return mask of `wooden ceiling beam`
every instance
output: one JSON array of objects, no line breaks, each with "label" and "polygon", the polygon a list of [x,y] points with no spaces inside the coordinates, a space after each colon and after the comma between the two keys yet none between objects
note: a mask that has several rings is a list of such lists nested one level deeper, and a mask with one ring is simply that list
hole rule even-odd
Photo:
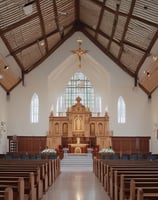
[{"label": "wooden ceiling beam", "polygon": [[150,41],[150,46],[149,44],[148,48],[144,54],[144,55],[140,61],[137,68],[136,73],[138,74],[140,69],[142,66],[146,58],[149,54],[153,46],[157,40],[158,38],[158,29],[154,36],[151,42]]},{"label": "wooden ceiling beam", "polygon": [[75,0],[75,16],[76,20],[79,20],[80,12],[80,0]]},{"label": "wooden ceiling beam", "polygon": [[30,21],[36,17],[38,17],[38,13],[34,13],[36,14],[32,14],[32,15],[25,18],[15,23],[8,26],[6,27],[8,28],[2,29],[0,30],[0,34],[5,34],[7,32],[11,31],[24,24]]},{"label": "wooden ceiling beam", "polygon": [[41,29],[42,31],[43,38],[45,45],[46,52],[48,52],[48,44],[46,34],[44,23],[43,17],[42,14],[40,5],[40,1],[38,0],[36,0],[36,5],[39,16]]},{"label": "wooden ceiling beam", "polygon": [[[13,51],[11,51],[10,55],[14,56],[16,54],[26,49],[27,48],[28,48],[33,45],[37,43],[37,41],[40,41],[44,38],[42,37],[41,37],[36,40],[28,44],[26,44],[26,45],[19,48]],[[53,31],[46,35],[46,37],[49,37],[59,32],[57,29]],[[72,23],[68,24],[70,25],[65,26],[65,29],[70,28],[68,27],[72,26]]]},{"label": "wooden ceiling beam", "polygon": [[68,34],[63,37],[53,48],[49,50],[47,54],[46,54],[39,60],[31,66],[26,71],[25,69],[25,73],[29,73],[31,71],[40,64],[49,56],[61,45],[62,45],[65,40],[66,40],[74,34],[74,29],[73,29],[71,30],[70,30]]},{"label": "wooden ceiling beam", "polygon": [[115,32],[117,27],[118,19],[119,13],[118,15],[120,5],[118,4],[116,4],[116,10],[114,16],[115,14],[113,23],[112,28],[112,33],[111,33],[109,42],[107,48],[108,51],[110,51],[111,44],[114,37]]},{"label": "wooden ceiling beam", "polygon": [[96,30],[95,37],[97,40],[98,33],[100,26],[103,16],[104,12],[104,7],[106,0],[104,0],[102,3],[100,14],[99,19]]},{"label": "wooden ceiling beam", "polygon": [[[7,47],[10,53],[11,51],[12,53],[12,49],[8,41],[9,40],[5,40],[7,39],[3,36],[5,35],[1,35],[1,37],[3,41]],[[13,56],[15,60],[19,66],[21,70],[22,71],[23,71],[23,67],[22,64],[17,57],[18,56],[13,55]]]},{"label": "wooden ceiling beam", "polygon": [[128,15],[126,21],[123,33],[121,38],[120,45],[120,49],[118,55],[118,56],[119,61],[123,52],[123,46],[125,37],[128,29],[128,24],[129,26],[130,19],[132,15],[136,1],[137,0],[133,0],[131,4],[130,10]]},{"label": "wooden ceiling beam", "polygon": [[124,44],[139,50],[143,52],[144,54],[146,51],[146,49],[144,49],[139,46],[128,41],[124,40],[122,43],[124,46]]},{"label": "wooden ceiling beam", "polygon": [[97,40],[94,39],[96,38],[93,37],[84,29],[82,32],[95,44],[98,48],[110,58],[124,71],[130,75],[131,77],[135,77],[135,74],[133,73],[129,70],[128,69],[128,68],[121,63],[120,64],[120,60],[119,62],[118,59],[113,56],[109,51],[108,52],[106,48],[105,50],[105,46],[104,48]]},{"label": "wooden ceiling beam", "polygon": [[[16,54],[26,49],[27,48],[28,48],[33,45],[37,43],[37,41],[40,41],[44,38],[42,37],[38,38],[38,39],[34,41],[19,48],[13,51],[11,51],[10,55],[14,56]],[[48,37],[52,35],[57,33],[59,31],[57,29],[55,30],[50,33],[45,36]]]},{"label": "wooden ceiling beam", "polygon": [[[131,15],[131,19],[134,19],[142,22],[149,25],[157,28],[158,24],[157,26],[157,23],[150,21],[145,19],[145,17],[143,18],[133,15]],[[106,10],[114,14],[115,14],[116,11],[106,6],[106,3],[104,6],[104,10]],[[128,14],[118,11],[118,15],[126,17],[128,17],[129,14]],[[95,0],[89,0],[95,3],[96,5],[101,6],[102,6],[102,3]],[[133,2],[133,0],[132,0],[132,4]]]},{"label": "wooden ceiling beam", "polygon": [[56,2],[56,0],[53,0],[54,10],[55,16],[55,20],[58,31],[60,33],[61,39],[64,35],[62,34],[65,32],[61,32],[61,28],[59,24],[59,20],[58,17],[59,19],[58,12]]}]

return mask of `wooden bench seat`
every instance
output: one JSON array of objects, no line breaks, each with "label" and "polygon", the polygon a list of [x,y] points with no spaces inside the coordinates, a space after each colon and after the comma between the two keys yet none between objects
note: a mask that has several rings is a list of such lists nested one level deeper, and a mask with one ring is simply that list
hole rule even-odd
[{"label": "wooden bench seat", "polygon": [[[134,179],[135,177],[139,178],[140,183],[142,183],[143,183],[143,175],[145,179],[145,177],[150,176],[147,178],[151,177],[158,178],[158,161],[140,160],[135,161],[131,160],[108,160],[95,159],[94,162],[93,166],[94,168],[94,172],[98,178],[101,182],[103,186],[110,196],[111,200],[124,200],[124,195],[128,190],[128,194],[130,198],[130,190],[129,192],[130,184],[130,179],[126,178],[125,182],[122,183],[121,177],[124,176],[130,176]],[[157,182],[156,178],[154,182]],[[141,178],[142,178],[142,182],[141,182]],[[155,184],[157,183],[152,183]],[[132,200],[134,199],[129,199]]]},{"label": "wooden bench seat", "polygon": [[158,186],[156,187],[141,187],[137,189],[137,199],[135,200],[146,200],[144,199],[157,200],[158,198]]},{"label": "wooden bench seat", "polygon": [[109,177],[109,173],[111,173],[111,168],[116,168],[114,167],[120,168],[124,168],[122,167],[128,168],[126,167],[131,168],[144,167],[148,168],[152,166],[152,167],[156,167],[158,166],[158,162],[153,161],[151,166],[151,161],[145,160],[146,161],[141,160],[137,160],[136,162],[131,160],[125,161],[127,160],[123,161],[125,160],[119,160],[122,162],[118,162],[117,160],[111,161],[113,162],[107,161],[101,161],[101,165],[100,180],[103,186],[108,193],[109,188],[106,187],[108,187]]},{"label": "wooden bench seat", "polygon": [[[131,179],[133,180],[130,181],[130,200],[135,200],[137,195],[137,191],[139,187],[140,189],[140,187],[145,189],[146,188],[150,188],[148,187],[153,188],[158,187],[158,181],[157,177],[156,179],[152,178],[154,179],[146,179],[142,180],[142,178],[140,181]],[[123,197],[122,199],[124,199]],[[155,189],[154,190],[155,192]],[[150,191],[151,193],[151,190]]]},{"label": "wooden bench seat", "polygon": [[23,177],[24,181],[24,191],[25,195],[27,195],[28,196],[30,200],[36,200],[37,198],[37,186],[35,184],[34,176],[33,172],[0,172],[0,180],[5,180],[9,182],[12,180],[15,180],[19,178],[19,177]]},{"label": "wooden bench seat", "polygon": [[0,189],[0,200],[13,200],[13,189],[11,187],[7,187],[3,189]]},{"label": "wooden bench seat", "polygon": [[140,182],[144,183],[149,182],[156,182],[157,184],[158,180],[158,173],[157,175],[149,174],[121,174],[120,179],[119,195],[119,199],[122,200],[126,199],[125,198],[125,196],[129,198],[130,195],[130,199],[136,199],[134,198],[135,194],[135,185],[134,183]]},{"label": "wooden bench seat", "polygon": [[[60,171],[60,161],[59,159],[53,160],[44,159],[42,160],[19,160],[13,159],[15,160],[0,160],[0,175],[1,177],[3,173],[10,173],[10,172],[15,174],[18,176],[22,176],[22,173],[33,172],[34,176],[34,185],[30,190],[32,195],[33,196],[29,198],[35,200],[35,195],[32,194],[37,193],[37,199],[41,199],[43,195],[43,193],[47,191],[49,186],[54,182],[55,178],[59,175]],[[27,195],[31,196],[30,194]]]},{"label": "wooden bench seat", "polygon": [[157,175],[158,174],[158,170],[156,167],[154,171],[152,168],[152,172],[150,169],[146,169],[140,168],[139,169],[131,170],[132,171],[120,170],[120,171],[118,170],[114,171],[114,179],[112,174],[111,176],[110,179],[110,196],[113,200],[113,198],[116,200],[118,199],[118,195],[120,186],[120,175],[123,174],[138,174],[136,175],[143,174],[153,174]]},{"label": "wooden bench seat", "polygon": [[13,199],[24,200],[25,200],[24,195],[24,179],[21,177],[16,180],[10,180],[8,183],[8,180],[0,180],[0,190],[4,189],[8,187],[12,188],[13,192]]},{"label": "wooden bench seat", "polygon": [[45,159],[39,160],[7,160],[0,161],[0,164],[3,165],[8,165],[8,161],[9,163],[9,165],[17,165],[17,163],[19,167],[19,165],[26,166],[40,166],[38,167],[42,168],[41,170],[41,176],[43,180],[43,184],[44,188],[43,189],[45,193],[48,189],[48,186],[52,185],[53,182],[58,175],[59,175],[60,171],[60,159],[58,158],[54,160]]},{"label": "wooden bench seat", "polygon": [[[7,170],[9,170],[13,168],[17,168],[15,169],[20,170],[22,169],[23,171],[26,170],[32,171],[33,170],[37,170],[35,169],[39,168],[38,171],[38,176],[37,178],[39,182],[39,179],[42,180],[43,186],[43,190],[45,193],[48,189],[48,165],[47,161],[46,163],[40,162],[42,163],[34,162],[35,161],[31,162],[29,159],[29,162],[24,160],[25,161],[19,160],[16,161],[18,162],[13,161],[8,161],[4,163],[5,162],[0,162],[0,171],[7,168]],[[9,166],[8,167],[8,162],[9,162]]]},{"label": "wooden bench seat", "polygon": [[22,176],[23,173],[27,173],[32,172],[34,175],[34,187],[38,189],[36,189],[37,193],[37,199],[41,199],[43,195],[43,183],[41,179],[40,178],[40,172],[39,168],[29,170],[29,169],[14,168],[10,169],[12,168],[8,169],[9,168],[5,169],[0,169],[0,173],[3,174],[7,172],[11,174],[11,177],[13,173],[14,174],[17,176]]}]

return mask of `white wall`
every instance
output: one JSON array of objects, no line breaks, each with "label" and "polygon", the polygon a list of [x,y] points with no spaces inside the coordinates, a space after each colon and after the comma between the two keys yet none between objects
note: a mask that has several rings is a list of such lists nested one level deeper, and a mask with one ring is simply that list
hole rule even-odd
[{"label": "white wall", "polygon": [[[7,101],[6,103],[7,97],[5,92],[1,87],[0,89],[0,154],[2,154],[6,152],[8,148],[7,137],[7,131],[6,133],[7,129]],[[5,126],[3,127],[1,127],[1,122],[4,122],[5,124]]]},{"label": "white wall", "polygon": [[[53,73],[59,72],[56,67],[60,66],[60,75],[63,74],[58,81],[60,83],[66,73],[63,73],[62,63],[66,59],[72,55],[70,50],[78,48],[76,41],[79,35],[83,40],[82,48],[89,50],[88,55],[91,56],[100,68],[105,68],[106,80],[101,82],[102,88],[104,99],[104,106],[108,106],[108,110],[110,118],[110,129],[113,130],[115,136],[133,136],[137,135],[142,136],[150,136],[152,133],[152,127],[151,112],[156,104],[156,94],[154,98],[155,103],[153,102],[149,102],[146,94],[140,88],[133,88],[134,84],[134,80],[107,57],[89,40],[81,33],[76,33],[60,47],[44,62],[41,65],[25,76],[25,86],[19,85],[11,92],[10,99],[7,103],[8,121],[7,120],[8,128],[8,135],[47,135],[49,118],[51,104],[55,104],[56,94],[57,90],[53,89],[59,86],[56,82],[52,82]],[[30,122],[30,105],[31,97],[35,91],[39,95],[40,105],[40,109],[39,124],[33,126]],[[123,125],[118,125],[117,120],[117,101],[120,94],[125,99],[127,110],[127,123]],[[71,67],[73,74],[73,65],[68,62],[71,66],[66,66],[69,72],[69,67]],[[151,148],[158,153],[155,146]],[[155,104],[151,110],[151,103]],[[157,143],[152,143],[153,145],[157,145]]]},{"label": "white wall", "polygon": [[151,101],[152,118],[152,125],[151,140],[152,152],[154,153],[158,153],[158,89],[153,93]]}]

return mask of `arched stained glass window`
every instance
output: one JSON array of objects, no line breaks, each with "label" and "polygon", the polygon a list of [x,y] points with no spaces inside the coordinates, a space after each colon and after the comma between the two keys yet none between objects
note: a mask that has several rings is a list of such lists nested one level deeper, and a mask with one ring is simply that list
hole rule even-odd
[{"label": "arched stained glass window", "polygon": [[39,98],[37,94],[35,93],[34,93],[31,100],[31,123],[38,123],[39,121]]},{"label": "arched stained glass window", "polygon": [[126,107],[125,102],[122,96],[121,95],[118,99],[118,123],[125,123],[126,121]]},{"label": "arched stained glass window", "polygon": [[101,110],[101,96],[100,99],[98,97],[97,106],[100,107],[96,109],[95,101],[96,102],[94,93],[94,89],[92,84],[90,81],[82,72],[79,71],[75,73],[68,82],[65,88],[64,94],[60,97],[58,98],[57,103],[57,113],[64,112],[66,112],[68,107],[70,107],[75,104],[76,104],[76,98],[79,96],[81,99],[81,103],[87,107],[89,107],[92,112],[97,112]]}]

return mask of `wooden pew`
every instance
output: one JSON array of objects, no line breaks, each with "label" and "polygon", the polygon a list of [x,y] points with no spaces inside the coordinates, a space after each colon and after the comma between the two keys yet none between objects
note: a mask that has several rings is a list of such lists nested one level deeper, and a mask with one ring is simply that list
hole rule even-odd
[{"label": "wooden pew", "polygon": [[[8,161],[8,160],[4,162],[0,162],[0,170],[4,168],[5,167],[7,167],[7,169],[9,169],[13,167],[17,169],[22,168],[24,170],[30,170],[30,171],[34,169],[35,168],[39,168],[38,176],[40,177],[37,177],[38,181],[41,180],[42,182],[43,188],[43,192],[46,192],[48,189],[48,161],[43,162],[39,161],[36,162],[35,160],[31,161],[32,160],[14,160]],[[9,162],[9,166],[8,167],[8,162]]]},{"label": "wooden pew", "polygon": [[158,198],[158,187],[140,187],[142,188],[138,188],[137,191],[137,199],[135,200],[146,200],[144,199],[157,200]]},{"label": "wooden pew", "polygon": [[24,191],[25,195],[27,195],[28,196],[30,200],[35,200],[37,199],[36,195],[37,197],[37,190],[34,179],[34,175],[33,172],[0,172],[0,180],[4,180],[10,182],[11,180],[15,180],[19,178],[19,177],[23,177],[24,181]]},{"label": "wooden pew", "polygon": [[103,175],[102,180],[103,178],[102,183],[107,193],[109,193],[110,187],[109,188],[109,183],[110,175],[108,175],[112,173],[111,167],[112,168],[124,168],[122,167],[127,168],[131,168],[144,167],[142,168],[146,167],[148,168],[152,166],[152,167],[156,167],[158,166],[158,162],[153,162],[151,166],[151,161],[146,161],[148,160],[144,161],[142,160],[134,161],[126,160],[128,161],[120,160],[119,162],[115,160],[113,161],[114,160],[105,162],[103,160],[103,166],[104,164],[102,175],[102,177]]},{"label": "wooden pew", "polygon": [[119,200],[123,200],[125,199],[125,195],[129,200],[129,195],[130,197],[130,199],[135,200],[135,189],[136,183],[143,183],[143,181],[146,185],[146,182],[156,182],[157,184],[158,180],[158,174],[156,175],[157,174],[152,175],[154,174],[121,174],[120,177],[120,181],[119,196]]},{"label": "wooden pew", "polygon": [[150,188],[154,187],[158,187],[158,178],[152,178],[148,179],[150,178],[146,179],[145,178],[143,179],[138,180],[132,179],[130,182],[130,194],[129,199],[131,200],[135,200],[136,198],[138,188],[143,187],[143,188],[146,187],[144,188],[150,187]]},{"label": "wooden pew", "polygon": [[36,189],[37,195],[37,199],[41,199],[43,195],[43,185],[41,180],[40,179],[39,172],[38,168],[36,172],[36,170],[31,170],[30,172],[30,170],[15,168],[17,169],[13,168],[11,169],[0,169],[0,173],[4,174],[4,173],[6,174],[7,172],[11,174],[10,175],[11,177],[14,173],[14,176],[22,176],[23,178],[23,173],[26,173],[33,172],[34,176],[34,186]]},{"label": "wooden pew", "polygon": [[[120,199],[122,200],[124,196],[123,197],[124,193],[121,192],[127,189],[123,187],[124,185],[121,181],[121,175],[124,176],[124,175],[127,176],[131,175],[132,176],[138,176],[138,175],[142,176],[146,176],[146,174],[149,174],[149,176],[158,176],[158,161],[149,161],[145,160],[135,161],[115,161],[111,160],[107,161],[103,161],[99,160],[99,162],[95,160],[94,162],[96,162],[94,164],[96,172],[95,172],[97,176],[105,188],[107,187],[108,190],[107,190],[110,194],[111,199],[116,199],[114,200]],[[110,185],[110,187],[104,186],[106,185]],[[122,197],[121,195],[122,193]]]},{"label": "wooden pew", "polygon": [[[147,171],[151,171],[151,168],[157,171],[158,169],[158,162],[156,161],[153,162],[145,160],[133,161],[129,161],[113,160],[110,160],[106,161],[100,161],[102,162],[104,167],[99,167],[97,166],[98,171],[101,169],[101,172],[96,172],[97,176],[100,176],[99,174],[101,174],[101,180],[102,180],[102,176],[105,176],[105,180],[107,178],[106,182],[103,178],[103,187],[104,185],[106,189],[106,183],[108,186],[110,181],[110,188],[108,192],[109,192],[112,199],[114,198],[115,200],[119,198],[118,195],[118,191],[119,187],[117,178],[114,175],[114,171],[113,173],[114,168],[118,168],[118,170],[123,169],[124,166],[124,170],[127,170],[127,175],[130,171],[135,170],[133,171],[137,170],[139,171],[146,170],[145,172],[140,172],[143,173],[143,174],[149,172]],[[106,177],[109,176],[110,178],[110,180]],[[93,161],[96,163],[97,163],[97,161]],[[114,181],[114,176],[116,180]],[[104,171],[102,171],[103,170],[104,168]],[[112,196],[115,195],[114,197]],[[131,172],[133,173],[135,172]],[[115,191],[114,189],[115,187]]]},{"label": "wooden pew", "polygon": [[25,200],[24,195],[24,179],[21,177],[16,180],[10,180],[8,183],[8,180],[0,180],[0,190],[3,189],[7,188],[8,187],[12,188],[13,192],[13,199],[24,200]]},{"label": "wooden pew", "polygon": [[151,172],[151,169],[147,169],[146,167],[146,169],[140,168],[130,169],[128,168],[124,170],[118,170],[114,171],[114,180],[112,175],[111,177],[110,180],[110,197],[113,199],[118,200],[119,196],[118,193],[119,195],[120,181],[120,175],[123,174],[138,174],[136,175],[143,174],[153,174],[157,175],[158,173],[158,168],[155,168],[153,171],[153,168]]},{"label": "wooden pew", "polygon": [[[6,164],[7,166],[9,161],[9,165],[15,165],[13,164],[17,165],[18,163],[20,166],[22,162],[23,167],[25,164],[25,167],[32,166],[39,166],[41,169],[41,177],[43,180],[43,189],[45,193],[48,189],[48,185],[49,187],[53,182],[52,178],[50,177],[52,177],[52,173],[54,173],[50,170],[52,170],[50,166],[51,166],[52,163],[50,162],[53,160],[48,159],[36,160],[32,159],[34,160],[18,160],[15,159],[11,160],[4,160],[0,162],[1,165],[5,165]],[[58,161],[59,165],[58,163],[58,170],[60,170],[60,165],[59,161]],[[58,158],[57,158],[57,160],[61,160]]]},{"label": "wooden pew", "polygon": [[[0,163],[0,173],[7,172],[17,173],[28,172],[33,172],[35,178],[34,183],[35,187],[37,191],[37,199],[41,199],[43,195],[43,192],[45,192],[48,190],[48,186],[50,186],[58,175],[59,175],[60,171],[60,159],[55,159],[57,160],[1,160]],[[34,198],[33,196],[32,199]]]},{"label": "wooden pew", "polygon": [[[120,180],[117,180],[116,174],[114,177],[114,173],[117,169],[117,171],[133,171],[139,170],[139,171],[143,170],[150,171],[151,169],[152,167],[152,169],[157,171],[158,170],[157,166],[158,168],[158,163],[156,163],[151,166],[151,163],[147,162],[143,163],[144,162],[139,162],[134,164],[132,160],[132,163],[131,161],[126,164],[126,162],[125,160],[125,164],[121,164],[117,163],[119,164],[113,166],[113,165],[111,166],[107,165],[106,172],[104,176],[104,185],[106,189],[106,191],[109,195],[110,193],[111,198],[113,198],[113,191],[112,193],[114,186],[114,182],[115,184]],[[115,190],[117,190],[116,184],[115,186]],[[125,172],[127,173],[129,172]]]},{"label": "wooden pew", "polygon": [[0,200],[13,200],[13,189],[10,187],[6,187],[8,188],[2,189],[0,191]]}]

